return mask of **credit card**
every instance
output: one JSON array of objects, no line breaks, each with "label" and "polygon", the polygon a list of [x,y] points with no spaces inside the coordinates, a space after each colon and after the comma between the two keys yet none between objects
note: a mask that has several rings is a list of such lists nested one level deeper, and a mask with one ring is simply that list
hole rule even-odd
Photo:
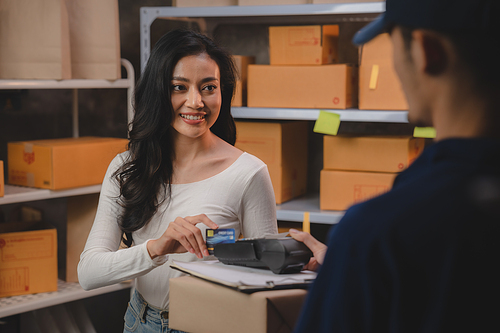
[{"label": "credit card", "polygon": [[215,245],[225,243],[235,243],[235,229],[206,229],[206,243],[209,254],[213,254]]}]

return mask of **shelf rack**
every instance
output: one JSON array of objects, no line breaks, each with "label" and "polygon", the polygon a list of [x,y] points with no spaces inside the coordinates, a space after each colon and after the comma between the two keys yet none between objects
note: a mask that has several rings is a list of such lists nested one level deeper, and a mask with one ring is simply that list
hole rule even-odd
[{"label": "shelf rack", "polygon": [[[219,24],[245,24],[254,23],[273,24],[300,23],[309,23],[327,19],[331,22],[347,20],[348,21],[365,21],[373,19],[378,14],[385,10],[385,2],[371,2],[369,3],[310,4],[298,5],[241,6],[211,7],[140,7],[140,40],[141,62],[141,72],[143,71],[151,50],[151,39],[150,35],[151,25],[156,19],[163,19],[193,22],[198,24],[202,32],[210,35]],[[359,14],[366,14],[366,17],[359,18]]]},{"label": "shelf rack", "polygon": [[[278,108],[263,108],[241,107],[232,107],[232,114],[234,118],[241,119],[257,119],[280,120],[307,120],[316,121],[319,115],[320,109],[300,109]],[[340,121],[357,122],[373,122],[396,123],[408,123],[407,111],[392,111],[370,110],[346,109],[348,110],[322,110],[325,111],[335,113],[340,115]]]},{"label": "shelf rack", "polygon": [[41,200],[57,198],[99,193],[101,189],[101,185],[96,185],[74,188],[63,190],[53,190],[33,188],[5,184],[5,196],[0,198],[0,205],[18,203]]},{"label": "shelf rack", "polygon": [[15,296],[0,298],[0,318],[18,314],[39,309],[82,299],[121,290],[132,288],[132,282],[124,282],[88,291],[83,290],[78,282],[65,282],[61,280],[58,280],[58,291],[52,292]]},{"label": "shelf rack", "polygon": [[291,200],[277,206],[277,219],[283,221],[300,222],[304,222],[304,213],[309,212],[309,217],[310,223],[325,224],[333,225],[338,223],[344,214],[344,211],[337,211],[319,210],[319,194],[309,194],[304,196]]},{"label": "shelf rack", "polygon": [[128,77],[112,81],[108,80],[86,79],[52,80],[0,80],[0,90],[40,89],[69,89],[73,90],[72,112],[73,118],[73,137],[79,137],[78,111],[78,89],[106,89],[127,88],[127,120],[129,124],[132,119],[133,115],[132,101],[135,83],[135,73],[132,65],[127,59],[121,59],[121,64],[126,70],[127,76]]}]

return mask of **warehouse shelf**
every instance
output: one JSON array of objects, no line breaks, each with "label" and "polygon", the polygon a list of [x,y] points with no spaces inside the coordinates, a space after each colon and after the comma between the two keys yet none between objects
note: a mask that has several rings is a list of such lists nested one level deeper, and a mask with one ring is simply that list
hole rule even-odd
[{"label": "warehouse shelf", "polygon": [[[201,30],[211,36],[218,25],[227,24],[249,24],[253,23],[266,24],[309,24],[326,20],[331,23],[345,21],[370,21],[378,14],[385,11],[385,2],[370,2],[368,3],[309,4],[299,5],[236,6],[214,7],[172,7],[168,6],[156,7],[140,7],[140,40],[141,62],[141,72],[143,71],[151,50],[151,25],[156,19],[179,20],[197,23]],[[358,15],[363,13],[365,18]]]},{"label": "warehouse shelf", "polygon": [[319,210],[319,194],[309,194],[304,196],[288,201],[277,206],[277,219],[281,221],[302,222],[304,221],[304,213],[309,212],[310,223],[327,224],[337,224],[344,215],[344,211],[335,211]]},{"label": "warehouse shelf", "polygon": [[0,79],[0,90],[44,89],[69,89],[73,90],[73,103],[72,107],[73,115],[73,137],[79,137],[78,120],[78,89],[116,89],[120,88],[127,89],[127,122],[130,123],[133,118],[133,112],[132,101],[135,84],[135,73],[132,65],[127,59],[121,59],[121,65],[125,68],[127,77],[115,80],[93,79],[78,79],[56,80],[41,80],[35,79],[31,80],[17,79]]},{"label": "warehouse shelf", "polygon": [[41,293],[35,294],[8,297],[0,298],[0,318],[38,309],[74,301],[86,298],[121,290],[131,288],[133,283],[129,282],[125,282],[92,290],[86,291],[80,286],[78,282],[65,282],[59,279],[58,284],[58,290],[54,292]]},{"label": "warehouse shelf", "polygon": [[0,205],[33,201],[40,200],[57,198],[99,193],[101,189],[101,184],[62,190],[51,190],[9,185],[5,184],[5,193],[4,197],[0,197]]},{"label": "warehouse shelf", "polygon": [[[311,120],[315,121],[319,115],[320,109],[304,109],[282,108],[264,108],[242,107],[232,107],[232,114],[234,118],[241,119],[258,119],[281,120]],[[340,114],[340,121],[359,122],[375,122],[398,123],[408,123],[408,111],[392,111],[370,110],[346,109],[348,110],[330,110],[324,110],[325,111]]]}]

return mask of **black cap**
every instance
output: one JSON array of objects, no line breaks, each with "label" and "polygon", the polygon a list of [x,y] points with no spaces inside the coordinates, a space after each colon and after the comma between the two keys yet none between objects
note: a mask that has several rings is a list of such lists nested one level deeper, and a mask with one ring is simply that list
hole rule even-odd
[{"label": "black cap", "polygon": [[386,11],[370,23],[356,33],[353,38],[354,45],[361,45],[371,40],[379,34],[384,32],[391,26],[396,25],[400,25],[412,28],[417,28],[428,29],[443,32],[487,32],[493,29],[498,33],[499,28],[500,0],[386,0]]}]

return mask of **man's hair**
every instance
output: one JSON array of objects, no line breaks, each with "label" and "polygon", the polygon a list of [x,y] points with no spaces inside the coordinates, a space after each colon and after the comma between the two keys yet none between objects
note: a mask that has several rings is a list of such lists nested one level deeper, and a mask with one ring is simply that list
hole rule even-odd
[{"label": "man's hair", "polygon": [[[472,32],[442,32],[436,31],[448,39],[454,47],[458,57],[465,67],[464,69],[470,74],[475,86],[479,91],[487,94],[498,93],[500,86],[500,80],[499,76],[500,70],[500,33],[496,31],[480,34]],[[411,44],[413,28],[399,25],[406,49],[409,50]]]}]

